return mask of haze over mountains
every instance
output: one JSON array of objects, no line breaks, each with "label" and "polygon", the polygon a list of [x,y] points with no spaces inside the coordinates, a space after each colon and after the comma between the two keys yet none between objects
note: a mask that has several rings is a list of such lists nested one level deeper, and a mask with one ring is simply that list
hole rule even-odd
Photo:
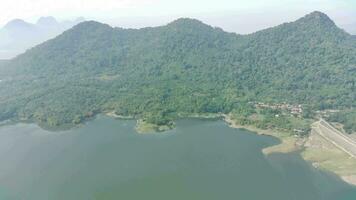
[{"label": "haze over mountains", "polygon": [[313,12],[294,22],[288,23],[247,35],[240,35],[225,32],[219,28],[214,28],[197,20],[182,18],[163,26],[153,28],[133,29],[114,28],[108,25],[92,21],[81,23],[55,38],[37,46],[0,67],[0,94],[0,120],[13,119],[28,120],[53,127],[65,124],[74,125],[96,114],[113,110],[120,115],[136,117],[155,124],[165,124],[186,114],[201,113],[228,113],[250,102],[256,101],[263,102],[301,104],[314,110],[331,108],[348,109],[356,106],[356,38],[336,26],[328,16],[320,12]]},{"label": "haze over mountains", "polygon": [[346,26],[350,27],[347,29],[349,29],[351,34],[356,35],[356,22],[348,25]]},{"label": "haze over mountains", "polygon": [[24,21],[20,19],[16,19],[9,22],[2,28],[0,30],[0,59],[10,59],[32,47],[56,36],[60,34],[64,31],[70,28],[79,23],[84,21],[83,17],[75,20],[71,21],[58,22],[55,18],[51,17],[41,17],[35,24],[29,23]]}]

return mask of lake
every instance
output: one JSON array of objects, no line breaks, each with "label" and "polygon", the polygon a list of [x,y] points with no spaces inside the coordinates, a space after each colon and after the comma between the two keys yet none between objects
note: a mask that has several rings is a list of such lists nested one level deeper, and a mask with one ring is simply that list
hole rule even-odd
[{"label": "lake", "polygon": [[0,127],[0,200],[92,200],[97,199],[104,200],[119,199],[132,200],[136,199],[155,200],[230,200],[261,200],[356,200],[356,188],[342,181],[335,175],[315,169],[301,158],[298,153],[263,155],[261,149],[280,143],[277,139],[266,136],[260,136],[244,130],[230,128],[222,121],[200,120],[191,119],[178,121],[176,129],[165,133],[139,135],[134,129],[135,121],[116,120],[105,116],[99,116],[94,120],[89,122],[81,127],[59,132],[46,131],[33,124],[19,124]]}]

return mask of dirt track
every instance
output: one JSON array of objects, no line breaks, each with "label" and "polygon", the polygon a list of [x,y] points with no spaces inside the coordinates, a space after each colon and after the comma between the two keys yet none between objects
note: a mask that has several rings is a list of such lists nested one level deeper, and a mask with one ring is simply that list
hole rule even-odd
[{"label": "dirt track", "polygon": [[355,158],[356,158],[356,140],[353,139],[345,134],[341,133],[340,131],[336,129],[327,122],[322,119],[318,121],[313,123],[312,126],[313,131],[314,131],[326,139],[345,152],[351,156]]}]

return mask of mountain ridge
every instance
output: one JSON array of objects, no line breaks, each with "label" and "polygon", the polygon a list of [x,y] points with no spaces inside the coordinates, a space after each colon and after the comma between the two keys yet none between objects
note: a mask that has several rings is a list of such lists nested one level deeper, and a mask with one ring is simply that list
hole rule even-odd
[{"label": "mountain ridge", "polygon": [[53,17],[40,17],[36,23],[28,23],[21,19],[12,20],[0,29],[0,59],[9,59],[14,57],[24,52],[28,49],[49,39],[53,38],[61,33],[81,21],[73,21],[59,22]]},{"label": "mountain ridge", "polygon": [[19,19],[15,19],[10,21],[5,25],[4,24],[4,28],[7,29],[17,28],[19,26],[24,26],[26,27],[33,26],[33,24],[23,21],[25,20]]},{"label": "mountain ridge", "polygon": [[248,102],[260,102],[301,104],[314,110],[330,108],[344,109],[356,106],[355,73],[352,67],[356,65],[356,43],[351,35],[338,28],[322,14],[315,12],[295,21],[260,31],[253,34],[241,35],[225,32],[221,29],[212,27],[197,20],[184,18],[176,20],[164,26],[140,29],[130,29],[114,28],[108,25],[92,21],[80,23],[57,37],[36,47],[17,57],[7,64],[7,72],[1,76],[11,77],[12,81],[0,83],[9,86],[0,88],[0,92],[5,95],[0,97],[0,119],[12,118],[33,120],[40,124],[53,126],[79,123],[95,114],[113,110],[121,115],[134,116],[156,124],[163,124],[180,117],[182,113],[227,113]]}]

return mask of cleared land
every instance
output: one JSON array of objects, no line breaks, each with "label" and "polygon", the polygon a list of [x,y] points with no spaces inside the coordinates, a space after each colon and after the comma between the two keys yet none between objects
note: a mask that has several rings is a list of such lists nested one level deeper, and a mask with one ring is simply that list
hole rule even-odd
[{"label": "cleared land", "polygon": [[327,140],[332,143],[340,149],[348,154],[353,157],[356,158],[356,140],[344,134],[332,126],[327,122],[322,119],[312,124],[312,126],[313,130]]}]

